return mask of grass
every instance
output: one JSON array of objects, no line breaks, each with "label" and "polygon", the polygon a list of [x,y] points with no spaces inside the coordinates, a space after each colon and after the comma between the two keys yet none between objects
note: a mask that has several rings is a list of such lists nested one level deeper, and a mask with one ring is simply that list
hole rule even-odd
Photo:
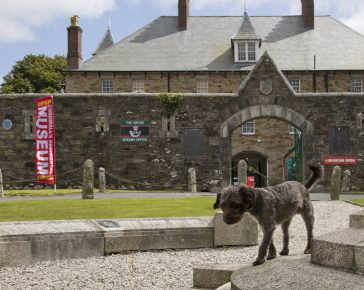
[{"label": "grass", "polygon": [[[37,190],[31,189],[28,189],[24,190],[5,190],[5,196],[53,196],[54,194],[54,190],[52,189],[45,189]],[[57,195],[79,194],[81,194],[82,189],[57,189]],[[140,190],[116,190],[108,189],[107,191],[108,193],[125,192],[170,192],[172,191],[162,191],[164,190],[158,191],[150,190],[146,191]],[[175,190],[173,192],[183,192],[180,190]],[[94,192],[98,192],[98,189],[95,189]]]},{"label": "grass", "polygon": [[214,197],[188,197],[186,198],[164,198],[110,199],[88,200],[44,200],[26,201],[0,202],[0,222],[13,221],[28,221],[51,220],[93,219],[130,218],[172,217],[212,216],[214,212],[212,208],[214,201]]},{"label": "grass", "polygon": [[361,204],[364,205],[364,199],[353,199],[352,201],[355,203]]}]

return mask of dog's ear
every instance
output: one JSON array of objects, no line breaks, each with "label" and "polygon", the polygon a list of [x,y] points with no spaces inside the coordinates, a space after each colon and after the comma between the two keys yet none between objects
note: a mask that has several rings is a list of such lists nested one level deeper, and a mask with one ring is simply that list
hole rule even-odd
[{"label": "dog's ear", "polygon": [[245,186],[241,186],[239,189],[239,193],[241,196],[247,208],[249,208],[253,206],[254,205],[255,197],[254,191],[249,187]]},{"label": "dog's ear", "polygon": [[220,205],[221,193],[218,193],[216,199],[216,200],[213,206],[214,209],[218,209],[220,207],[219,203]]}]

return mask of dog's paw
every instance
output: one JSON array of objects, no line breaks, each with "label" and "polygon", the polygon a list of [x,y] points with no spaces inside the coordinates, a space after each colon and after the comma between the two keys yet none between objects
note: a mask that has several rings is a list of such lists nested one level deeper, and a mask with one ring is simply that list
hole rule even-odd
[{"label": "dog's paw", "polygon": [[267,256],[267,260],[271,260],[276,258],[278,256],[275,254],[270,254]]},{"label": "dog's paw", "polygon": [[289,250],[288,249],[286,250],[282,250],[280,253],[281,256],[285,256],[289,254]]},{"label": "dog's paw", "polygon": [[255,262],[253,262],[253,266],[257,266],[263,264],[265,262],[265,258],[259,259],[257,258]]}]

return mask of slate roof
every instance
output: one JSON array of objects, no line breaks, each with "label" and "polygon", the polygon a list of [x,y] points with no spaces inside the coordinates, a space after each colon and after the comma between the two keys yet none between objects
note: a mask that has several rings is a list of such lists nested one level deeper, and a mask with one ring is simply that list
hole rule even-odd
[{"label": "slate roof", "polygon": [[239,29],[236,34],[232,37],[232,40],[261,40],[261,38],[257,32],[247,12],[246,11],[244,12],[243,21]]},{"label": "slate roof", "polygon": [[109,47],[113,45],[115,42],[111,32],[110,28],[108,28],[104,36],[97,47],[93,55],[95,55],[99,53]]},{"label": "slate roof", "polygon": [[[250,70],[254,64],[238,64],[234,63],[231,39],[242,25],[242,17],[189,17],[187,30],[178,31],[178,18],[174,16],[162,16],[119,42],[99,52],[80,66],[80,71],[215,71]],[[315,30],[305,29],[303,16],[273,16],[271,17],[250,17],[251,21],[263,41],[258,53],[262,54],[265,50],[274,59],[279,69],[288,71],[297,70],[312,70],[314,66],[314,56],[316,56],[316,70],[364,70],[364,36],[356,32],[330,16],[321,16],[315,17]],[[256,55],[258,60],[260,55]]]}]

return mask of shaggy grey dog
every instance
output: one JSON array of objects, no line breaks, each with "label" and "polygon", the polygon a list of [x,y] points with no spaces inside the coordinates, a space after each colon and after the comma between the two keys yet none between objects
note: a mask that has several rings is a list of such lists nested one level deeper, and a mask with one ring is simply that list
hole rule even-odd
[{"label": "shaggy grey dog", "polygon": [[289,236],[288,229],[292,219],[297,214],[301,214],[306,226],[307,232],[307,245],[304,253],[309,255],[311,247],[311,243],[314,219],[313,207],[309,195],[309,191],[319,182],[323,175],[323,167],[317,163],[309,166],[313,173],[309,180],[304,185],[295,181],[290,181],[282,183],[278,185],[262,188],[250,188],[245,186],[237,187],[226,187],[218,196],[213,208],[221,208],[223,212],[223,219],[226,224],[234,224],[240,221],[245,212],[249,212],[258,221],[263,233],[263,239],[259,249],[258,256],[253,264],[255,266],[264,263],[267,252],[269,246],[268,260],[276,258],[276,251],[272,237],[277,225],[281,224],[283,232],[283,248],[279,255],[288,255],[289,251]]}]

